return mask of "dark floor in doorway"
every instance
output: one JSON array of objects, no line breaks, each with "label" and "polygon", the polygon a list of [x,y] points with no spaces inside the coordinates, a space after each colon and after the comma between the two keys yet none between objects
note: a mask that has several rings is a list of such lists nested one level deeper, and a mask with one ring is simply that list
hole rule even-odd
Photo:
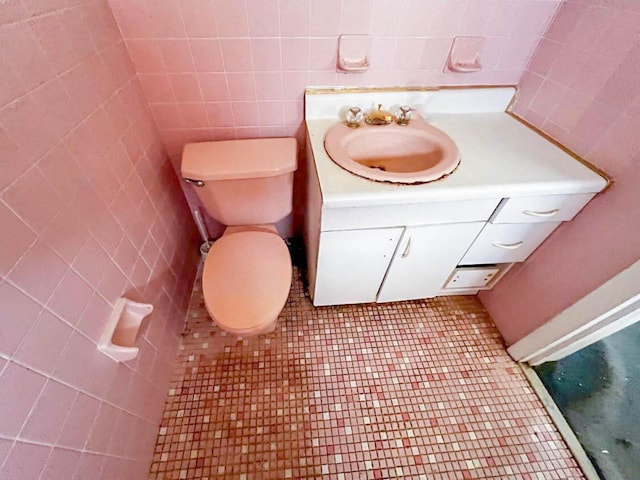
[{"label": "dark floor in doorway", "polygon": [[604,480],[638,480],[640,476],[640,323],[636,323],[557,362],[549,362],[534,368]]}]

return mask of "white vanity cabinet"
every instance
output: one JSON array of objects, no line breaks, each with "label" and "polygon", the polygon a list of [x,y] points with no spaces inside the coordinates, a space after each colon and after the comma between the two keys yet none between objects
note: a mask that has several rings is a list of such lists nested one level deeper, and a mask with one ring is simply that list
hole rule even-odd
[{"label": "white vanity cabinet", "polygon": [[464,200],[352,208],[324,208],[318,183],[311,170],[308,187],[308,207],[305,219],[305,235],[307,254],[310,293],[315,306],[373,302],[384,302],[424,298],[436,296],[499,204],[501,198],[487,198],[470,201]]},{"label": "white vanity cabinet", "polygon": [[[308,257],[309,289],[315,306],[410,300],[456,294],[474,294],[480,289],[492,288],[513,263],[523,261],[564,221],[570,220],[592,198],[593,194],[550,195],[497,198],[369,207],[324,208],[320,189],[312,170],[308,187],[309,208],[305,221],[305,237]],[[477,284],[470,281],[476,277]]]},{"label": "white vanity cabinet", "polygon": [[[515,90],[511,88],[484,88],[429,91],[308,91],[305,98],[307,200],[304,221],[304,230],[309,288],[314,305],[332,305],[417,299],[443,295],[476,294],[480,289],[491,289],[515,262],[523,261],[563,222],[571,220],[608,183],[604,178],[506,112]],[[449,176],[427,184],[400,185],[364,179],[342,168],[330,159],[324,147],[325,135],[343,116],[344,109],[350,106],[372,108],[381,103],[385,105],[411,105],[430,124],[446,133],[459,147],[461,163]]]},{"label": "white vanity cabinet", "polygon": [[317,262],[315,266],[316,276],[311,282],[313,303],[317,306],[375,302],[384,302],[435,297],[485,224],[483,221],[470,223],[440,224],[419,226],[332,231],[320,232]]},{"label": "white vanity cabinet", "polygon": [[403,228],[381,228],[377,229],[351,230],[323,232],[319,239],[317,274],[314,282],[315,290],[311,293],[315,306],[375,302],[377,294],[402,233]]}]

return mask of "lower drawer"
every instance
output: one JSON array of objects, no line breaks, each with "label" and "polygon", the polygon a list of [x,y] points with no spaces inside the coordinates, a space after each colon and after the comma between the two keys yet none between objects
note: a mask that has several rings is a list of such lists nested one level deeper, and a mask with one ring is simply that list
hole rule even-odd
[{"label": "lower drawer", "polygon": [[504,224],[487,224],[471,246],[459,264],[466,265],[494,263],[507,263],[523,261],[543,242],[561,222],[548,223]]}]

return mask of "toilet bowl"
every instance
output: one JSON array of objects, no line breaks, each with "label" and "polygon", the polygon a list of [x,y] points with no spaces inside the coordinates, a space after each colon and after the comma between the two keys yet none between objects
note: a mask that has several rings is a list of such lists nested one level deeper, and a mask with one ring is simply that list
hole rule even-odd
[{"label": "toilet bowl", "polygon": [[227,232],[213,244],[206,258],[203,270],[203,294],[207,310],[215,323],[222,329],[237,336],[246,337],[272,332],[276,327],[278,317],[288,298],[292,279],[292,266],[288,249],[284,241],[276,232],[264,228],[254,229],[247,228],[236,232]]},{"label": "toilet bowl", "polygon": [[294,138],[273,138],[192,143],[185,146],[182,157],[181,172],[187,183],[193,186],[207,213],[212,217],[227,226],[222,237],[215,242],[207,254],[203,269],[203,294],[206,307],[213,321],[222,329],[237,336],[246,337],[272,332],[276,327],[278,317],[287,300],[292,280],[292,266],[288,248],[275,227],[275,223],[287,216],[292,209],[293,175],[297,165],[297,144]]}]

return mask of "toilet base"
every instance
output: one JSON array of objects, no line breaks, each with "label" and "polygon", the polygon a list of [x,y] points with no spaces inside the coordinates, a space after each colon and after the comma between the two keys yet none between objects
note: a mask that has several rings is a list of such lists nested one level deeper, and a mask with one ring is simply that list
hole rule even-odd
[{"label": "toilet base", "polygon": [[232,329],[227,326],[220,325],[212,316],[212,321],[221,329],[229,334],[233,335],[241,339],[254,337],[259,335],[272,333],[276,329],[277,325],[278,317],[273,320],[257,326],[251,329],[246,329],[238,330]]}]

